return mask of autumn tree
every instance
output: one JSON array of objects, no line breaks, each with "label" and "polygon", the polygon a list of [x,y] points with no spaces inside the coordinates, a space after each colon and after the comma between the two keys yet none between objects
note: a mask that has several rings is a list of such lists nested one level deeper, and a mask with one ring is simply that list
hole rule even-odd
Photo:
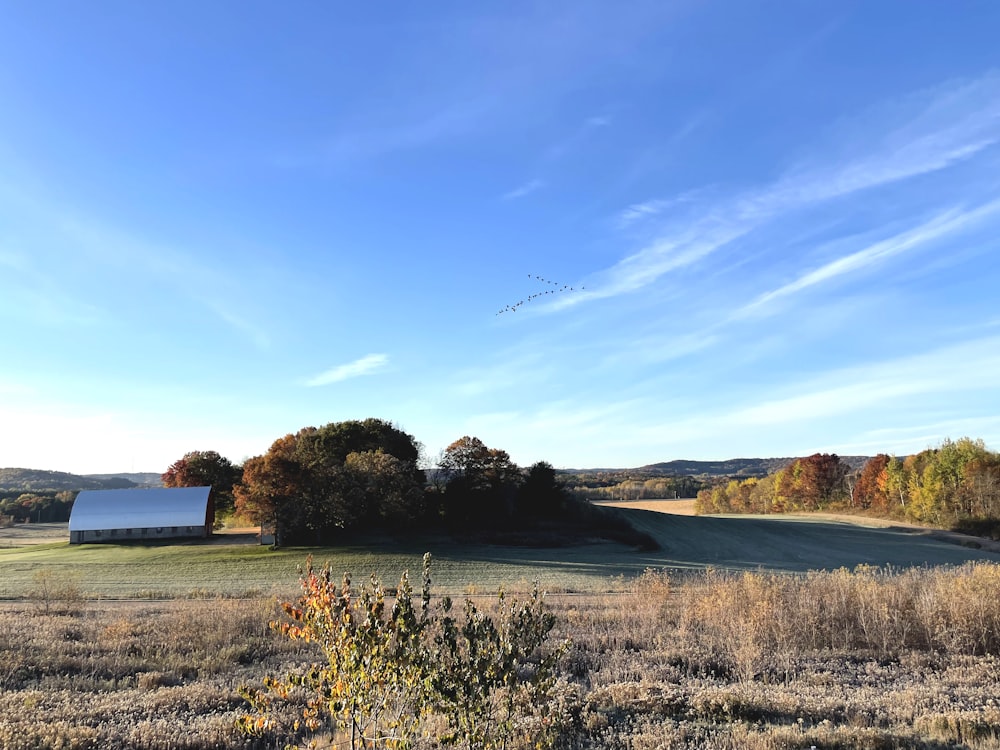
[{"label": "autumn tree", "polygon": [[488,448],[479,438],[464,436],[446,447],[437,468],[446,481],[444,496],[444,511],[446,519],[450,524],[467,527],[496,522],[509,522],[514,516],[517,489],[521,483],[522,477],[520,470],[505,450]]},{"label": "autumn tree", "polygon": [[887,512],[891,506],[892,500],[889,494],[887,475],[887,467],[891,458],[885,454],[878,454],[866,462],[857,479],[854,490],[855,502],[860,509],[871,509],[882,513]]},{"label": "autumn tree", "polygon": [[448,479],[462,478],[470,489],[492,489],[507,483],[517,483],[520,479],[520,472],[506,451],[488,448],[479,438],[464,436],[447,446],[439,463],[439,468]]},{"label": "autumn tree", "polygon": [[695,505],[696,513],[759,513],[768,512],[770,504],[765,499],[759,486],[762,480],[755,477],[750,477],[742,480],[732,479],[725,484],[720,483],[713,487],[704,489],[698,492]]},{"label": "autumn tree", "polygon": [[775,502],[775,475],[772,474],[757,480],[755,484],[751,487],[749,499],[749,504],[751,512],[758,513],[768,513],[773,510]]},{"label": "autumn tree", "polygon": [[962,489],[969,515],[973,517],[996,519],[1000,519],[1000,455],[996,453],[971,460],[966,466]]},{"label": "autumn tree", "polygon": [[293,517],[296,504],[296,496],[302,480],[302,468],[295,459],[294,454],[297,436],[289,434],[273,442],[266,454],[248,459],[244,464],[242,479],[234,488],[235,508],[238,515],[253,523],[271,527],[275,532],[275,540],[278,545],[283,544],[285,529],[295,528],[299,525]]},{"label": "autumn tree", "polygon": [[787,469],[782,477],[778,493],[789,500],[793,509],[816,510],[826,506],[832,502],[843,498],[845,490],[844,480],[849,469],[836,454],[816,454],[795,460]]},{"label": "autumn tree", "polygon": [[423,472],[418,468],[419,446],[411,436],[389,423],[378,419],[332,423],[319,428],[308,427],[277,440],[266,454],[248,460],[236,492],[238,510],[255,521],[275,524],[277,543],[299,542],[320,543],[350,529],[377,526],[383,522],[397,523],[419,512]]},{"label": "autumn tree", "polygon": [[423,487],[412,464],[380,449],[376,451],[353,452],[347,455],[344,464],[344,482],[343,489],[351,498],[349,504],[358,509],[364,521],[392,528],[400,528],[420,517],[423,511]]},{"label": "autumn tree", "polygon": [[210,496],[216,513],[227,513],[232,511],[234,507],[233,487],[242,477],[242,467],[233,463],[215,451],[193,451],[187,453],[180,459],[174,462],[160,478],[165,487],[201,487],[208,486],[212,488]]},{"label": "autumn tree", "polygon": [[891,456],[885,468],[885,491],[892,500],[893,506],[897,505],[900,510],[905,513],[907,497],[907,473],[903,461],[896,456]]}]

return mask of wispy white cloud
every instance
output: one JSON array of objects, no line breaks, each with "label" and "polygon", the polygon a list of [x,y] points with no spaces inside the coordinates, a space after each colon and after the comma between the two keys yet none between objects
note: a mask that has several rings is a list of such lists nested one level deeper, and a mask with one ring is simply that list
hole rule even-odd
[{"label": "wispy white cloud", "polygon": [[832,261],[801,276],[788,284],[762,294],[734,314],[737,318],[759,311],[774,301],[797,293],[844,275],[863,270],[884,260],[929,243],[948,235],[960,232],[981,220],[1000,211],[1000,199],[974,209],[963,211],[955,209],[945,212],[914,228],[873,244],[863,249]]},{"label": "wispy white cloud", "polygon": [[719,340],[719,336],[710,330],[704,330],[671,336],[641,336],[622,342],[616,347],[612,354],[605,358],[605,364],[620,366],[627,365],[631,366],[657,364],[682,359],[715,346]]},{"label": "wispy white cloud", "polygon": [[618,223],[621,227],[626,227],[639,220],[660,214],[663,210],[672,205],[673,201],[665,199],[657,199],[631,205],[625,209],[619,214]]},{"label": "wispy white cloud", "polygon": [[30,257],[27,253],[0,250],[0,266],[4,271],[0,286],[0,315],[5,309],[19,320],[27,320],[48,326],[63,327],[87,326],[106,321],[111,318],[89,298],[80,298],[77,284],[66,284],[60,277],[61,269],[52,267],[43,260]]},{"label": "wispy white cloud", "polygon": [[[571,443],[578,447],[574,452],[581,462],[577,466],[585,465],[594,466],[592,453],[603,454],[608,446],[619,434],[628,433],[631,417],[645,405],[635,400],[600,400],[584,403],[577,401],[561,400],[534,407],[530,406],[515,410],[485,412],[471,415],[465,420],[464,428],[468,433],[478,435],[489,445],[511,447],[514,460],[523,464],[543,458],[552,460],[552,447],[554,443]],[[598,452],[593,450],[596,445],[602,446]]]},{"label": "wispy white cloud", "polygon": [[327,385],[370,374],[383,369],[390,359],[384,354],[370,354],[348,363],[335,366],[305,381],[305,385],[311,387]]},{"label": "wispy white cloud", "polygon": [[661,215],[668,209],[684,204],[688,204],[706,193],[706,188],[699,188],[684,192],[672,198],[654,199],[630,205],[619,213],[616,219],[616,224],[621,228],[627,228],[640,221]]},{"label": "wispy white cloud", "polygon": [[370,112],[363,118],[345,124],[343,128],[319,142],[303,147],[296,145],[282,150],[271,156],[271,163],[280,168],[299,168],[320,165],[346,165],[379,158],[391,154],[432,145],[446,139],[459,137],[477,130],[484,117],[498,105],[491,96],[468,98],[428,110],[425,105],[408,116],[401,116],[398,110],[385,109]]},{"label": "wispy white cloud", "polygon": [[898,454],[918,452],[926,448],[939,445],[944,437],[956,438],[969,436],[982,437],[989,447],[994,450],[1000,445],[991,442],[1000,437],[1000,413],[987,416],[963,417],[932,422],[897,426],[864,431],[850,440],[833,445],[828,449],[844,455],[851,454],[870,454],[878,452],[892,452]]},{"label": "wispy white cloud", "polygon": [[10,191],[0,182],[0,208],[11,210],[40,230],[32,235],[32,247],[19,249],[0,248],[0,267],[8,268],[19,277],[10,297],[16,296],[26,302],[21,308],[34,319],[48,325],[114,324],[120,319],[104,295],[80,297],[80,288],[135,286],[137,281],[146,287],[160,287],[200,305],[264,350],[270,339],[263,325],[254,322],[244,300],[250,297],[229,268],[224,272],[204,260],[209,253],[150,238],[94,214],[67,207],[47,195],[43,184],[27,179],[33,190]]},{"label": "wispy white cloud", "polygon": [[263,326],[253,321],[245,305],[234,300],[246,297],[244,290],[236,283],[231,272],[223,272],[202,260],[199,253],[173,244],[151,240],[89,216],[49,209],[51,222],[74,247],[100,266],[143,278],[170,289],[207,309],[262,350],[269,346],[270,338]]},{"label": "wispy white cloud", "polygon": [[[942,170],[969,158],[1000,141],[1000,73],[992,72],[976,80],[950,83],[891,102],[856,119],[842,122],[837,136],[850,144],[823,157],[834,160],[834,164],[804,164],[781,179],[754,205],[749,201],[745,207],[750,212],[779,210],[786,205],[821,201]],[[864,154],[853,156],[849,153],[856,143],[870,143],[872,132],[886,134]]]},{"label": "wispy white cloud", "polygon": [[581,148],[592,136],[598,129],[609,127],[612,123],[612,119],[608,116],[595,116],[589,118],[573,132],[562,140],[550,146],[544,153],[543,157],[547,160],[555,160],[563,158],[568,154]]},{"label": "wispy white cloud", "polygon": [[627,257],[607,271],[588,280],[586,284],[589,294],[559,300],[560,305],[564,307],[592,299],[611,297],[641,289],[669,272],[689,266],[710,255],[722,247],[750,232],[754,226],[735,222],[707,220],[671,234],[665,234],[638,252]]},{"label": "wispy white cloud", "polygon": [[544,181],[537,179],[533,179],[502,195],[500,200],[515,200],[526,196],[537,191],[545,186]]},{"label": "wispy white cloud", "polygon": [[[723,421],[731,425],[754,426],[793,422],[847,414],[876,405],[924,394],[961,392],[1000,388],[1000,336],[973,340],[912,356],[858,367],[841,369],[830,373],[802,388],[800,393],[766,400],[759,404],[734,411],[723,417]],[[956,363],[962,363],[962,377],[956,377]]]},{"label": "wispy white cloud", "polygon": [[250,339],[259,350],[264,350],[270,347],[271,341],[270,337],[263,328],[253,323],[232,309],[221,299],[202,298],[200,302],[215,312],[219,317],[233,328],[240,332]]},{"label": "wispy white cloud", "polygon": [[[948,168],[1000,142],[1000,75],[990,74],[978,80],[935,89],[911,97],[886,110],[873,111],[851,124],[852,144],[866,143],[860,155],[834,154],[834,158],[802,164],[768,186],[700,207],[700,214],[667,223],[648,244],[592,278],[587,285],[599,292],[594,297],[606,297],[636,291],[670,272],[696,263],[733,241],[783,215],[823,202]],[[659,214],[667,207],[660,200],[635,203],[619,215],[620,226]],[[869,133],[889,131],[887,136],[872,144]],[[864,261],[862,255],[852,262]]]},{"label": "wispy white cloud", "polygon": [[599,435],[611,419],[617,421],[623,413],[629,413],[637,406],[637,402],[626,400],[581,405],[568,400],[548,402],[539,408],[514,412],[492,413],[474,416],[469,421],[474,425],[497,428],[507,425],[520,433],[526,426],[529,432],[541,435],[559,434],[590,435]]},{"label": "wispy white cloud", "polygon": [[[688,452],[697,445],[699,453],[724,458],[732,450],[747,450],[746,445],[760,442],[771,445],[771,455],[795,455],[804,450],[834,450],[841,453],[854,439],[837,438],[832,435],[857,434],[859,443],[872,441],[868,450],[898,450],[894,433],[883,435],[869,432],[874,425],[865,421],[865,414],[877,414],[878,425],[906,425],[915,419],[926,425],[926,414],[937,410],[949,429],[935,434],[931,426],[908,435],[922,447],[947,435],[974,434],[985,438],[991,436],[978,428],[995,425],[1000,416],[984,417],[985,423],[968,422],[965,429],[957,429],[968,412],[968,403],[1000,389],[1000,336],[967,341],[917,354],[858,366],[839,368],[810,379],[776,383],[764,389],[749,387],[729,398],[735,400],[727,407],[711,403],[676,404],[670,412],[662,410],[659,396],[650,396],[647,403],[631,415],[630,439],[639,451],[649,444]],[[802,436],[823,434],[827,427],[831,437],[822,445],[803,446]],[[956,363],[961,363],[961,376],[956,375]],[[782,444],[793,446],[786,449],[773,447]]]},{"label": "wispy white cloud", "polygon": [[509,348],[495,357],[485,366],[467,368],[457,373],[453,385],[449,387],[450,392],[466,397],[476,397],[508,389],[525,387],[542,383],[553,371],[551,359],[533,349]]}]

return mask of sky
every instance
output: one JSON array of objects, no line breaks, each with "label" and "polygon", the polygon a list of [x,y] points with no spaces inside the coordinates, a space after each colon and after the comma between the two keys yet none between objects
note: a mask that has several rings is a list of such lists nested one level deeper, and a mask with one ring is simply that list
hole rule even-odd
[{"label": "sky", "polygon": [[558,468],[633,467],[675,459],[909,453],[968,435],[1000,450],[1000,4],[994,2],[633,0],[447,1],[433,3],[77,2],[42,0],[0,6],[0,465],[88,473],[164,470],[187,451],[214,450],[236,462],[265,452],[274,440],[307,426],[378,416],[417,438],[429,465],[463,435],[475,436],[525,466],[544,459]]}]

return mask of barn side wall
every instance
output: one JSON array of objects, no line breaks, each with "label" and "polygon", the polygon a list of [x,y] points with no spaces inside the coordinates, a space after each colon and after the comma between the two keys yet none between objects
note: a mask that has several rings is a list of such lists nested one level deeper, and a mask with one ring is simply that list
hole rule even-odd
[{"label": "barn side wall", "polygon": [[145,541],[158,539],[181,538],[208,538],[211,534],[211,528],[207,526],[181,526],[146,528],[133,528],[71,531],[70,544],[77,544],[83,543],[132,541],[136,540]]}]

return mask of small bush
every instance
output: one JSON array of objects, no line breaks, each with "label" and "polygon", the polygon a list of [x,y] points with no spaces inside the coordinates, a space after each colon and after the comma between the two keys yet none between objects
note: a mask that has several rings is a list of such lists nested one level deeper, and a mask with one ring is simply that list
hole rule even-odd
[{"label": "small bush", "polygon": [[262,690],[244,687],[240,691],[256,712],[241,719],[238,726],[248,735],[264,737],[276,730],[289,731],[272,717],[275,700],[305,702],[300,717],[289,729],[304,736],[325,736],[332,742],[355,748],[409,748],[425,715],[445,719],[448,729],[436,732],[444,743],[485,750],[510,747],[513,735],[531,735],[534,747],[550,747],[562,728],[562,715],[550,710],[549,700],[555,684],[554,665],[563,650],[543,652],[543,646],[555,623],[536,587],[527,603],[509,602],[501,590],[495,612],[483,612],[468,598],[461,618],[451,616],[451,599],[444,598],[437,612],[430,609],[430,554],[424,556],[421,596],[417,607],[406,572],[401,578],[391,609],[386,608],[386,591],[373,573],[367,586],[355,591],[348,573],[339,585],[332,578],[329,565],[315,571],[309,558],[301,582],[303,593],[296,602],[282,605],[289,620],[271,623],[273,628],[291,639],[316,644],[326,660],[280,678],[266,677]]}]

